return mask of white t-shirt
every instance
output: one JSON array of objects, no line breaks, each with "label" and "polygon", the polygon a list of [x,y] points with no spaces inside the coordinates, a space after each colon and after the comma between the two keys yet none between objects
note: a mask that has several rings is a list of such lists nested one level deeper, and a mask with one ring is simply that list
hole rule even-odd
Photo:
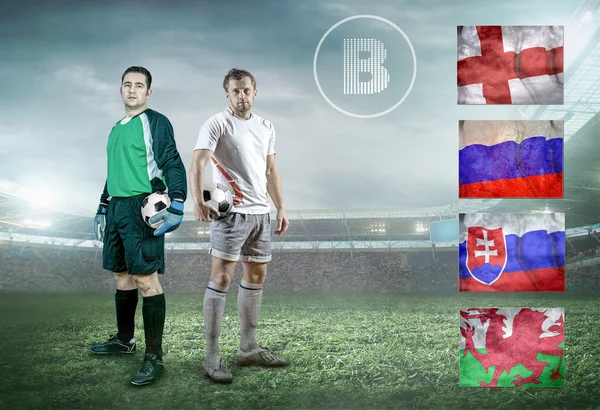
[{"label": "white t-shirt", "polygon": [[275,154],[275,131],[271,122],[253,113],[248,121],[235,116],[228,107],[227,109],[209,118],[201,128],[195,149],[207,149],[213,151],[212,163],[213,167],[213,174],[215,181],[229,187],[233,193],[234,201],[232,212],[251,214],[262,214],[271,212],[267,189],[266,168],[267,156]]}]

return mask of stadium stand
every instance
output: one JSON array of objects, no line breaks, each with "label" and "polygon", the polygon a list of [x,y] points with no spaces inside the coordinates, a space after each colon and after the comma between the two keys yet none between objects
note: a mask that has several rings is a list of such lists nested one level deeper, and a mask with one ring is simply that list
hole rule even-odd
[{"label": "stadium stand", "polygon": [[[435,252],[435,261],[431,250],[385,250],[355,251],[330,249],[326,250],[294,250],[274,251],[265,289],[288,292],[457,292],[457,252],[454,248]],[[34,245],[1,245],[0,250],[0,290],[6,292],[87,292],[110,291],[114,289],[112,275],[101,268],[101,250],[68,248]],[[210,257],[206,251],[188,252],[167,252],[167,273],[162,281],[164,288],[171,292],[202,292],[206,287],[210,270]],[[600,266],[577,266],[567,269],[567,292],[600,292]],[[234,290],[241,278],[241,265],[237,265],[232,285]]]}]

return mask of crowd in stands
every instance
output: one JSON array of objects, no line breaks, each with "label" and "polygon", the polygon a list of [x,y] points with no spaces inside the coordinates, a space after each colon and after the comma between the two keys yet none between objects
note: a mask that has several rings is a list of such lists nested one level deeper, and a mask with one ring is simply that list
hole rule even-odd
[{"label": "crowd in stands", "polygon": [[93,251],[83,251],[66,248],[25,246],[0,246],[0,290],[5,291],[59,292],[78,291],[99,291],[109,289],[114,289],[114,278],[101,270],[101,250]]},{"label": "crowd in stands", "polygon": [[575,292],[596,292],[600,291],[600,268],[599,264],[594,266],[575,266],[566,270],[566,287],[568,291]]},{"label": "crowd in stands", "polygon": [[595,256],[600,255],[600,239],[595,233],[592,235],[590,235],[584,239],[580,239],[574,244],[572,243],[567,246],[566,262],[571,263],[576,261],[582,259]]},{"label": "crowd in stands", "polygon": [[[285,251],[277,249],[269,266],[265,290],[295,292],[457,292],[458,274],[458,263],[457,248],[445,250],[412,251],[326,250]],[[61,292],[92,292],[114,290],[114,280],[112,274],[102,269],[102,249],[81,249],[13,244],[0,246],[0,291]],[[206,251],[180,253],[166,250],[166,274],[160,278],[166,292],[203,292],[208,282],[211,266],[211,258]],[[567,291],[600,291],[599,266],[567,270]],[[242,274],[242,266],[238,262],[230,289],[236,290]]]}]

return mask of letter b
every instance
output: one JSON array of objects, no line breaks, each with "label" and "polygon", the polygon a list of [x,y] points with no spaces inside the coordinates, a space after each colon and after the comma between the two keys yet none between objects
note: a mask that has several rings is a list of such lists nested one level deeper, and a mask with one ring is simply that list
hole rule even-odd
[{"label": "letter b", "polygon": [[[344,94],[371,94],[378,93],[386,89],[390,80],[390,76],[388,71],[383,65],[387,55],[387,51],[382,42],[374,39],[344,39]],[[369,73],[371,78],[367,81],[360,81],[360,73]],[[360,58],[360,52],[369,52],[368,58]]]}]

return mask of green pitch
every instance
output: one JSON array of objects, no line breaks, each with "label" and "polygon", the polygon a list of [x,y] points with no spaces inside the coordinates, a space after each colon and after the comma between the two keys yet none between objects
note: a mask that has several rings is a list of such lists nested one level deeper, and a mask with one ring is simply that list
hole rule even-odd
[{"label": "green pitch", "polygon": [[[287,358],[291,365],[282,369],[241,368],[234,363],[239,334],[235,293],[228,296],[222,335],[222,351],[234,374],[232,385],[215,385],[203,376],[201,366],[204,354],[202,315],[202,294],[167,294],[167,323],[165,329],[165,373],[156,384],[141,388],[133,386],[128,382],[141,363],[144,345],[140,297],[136,321],[136,337],[140,343],[135,355],[118,357],[92,356],[88,349],[92,343],[105,340],[115,328],[114,294],[0,294],[1,373],[0,406],[7,409],[95,409],[116,408],[139,409],[276,409],[404,408],[459,409],[525,408],[544,409],[596,409],[600,407],[600,342],[597,331],[600,315],[598,294],[581,295],[565,294],[314,294],[265,292],[258,339]],[[472,307],[557,306],[565,307],[565,387],[558,389],[487,389],[459,387],[459,308]]]}]

